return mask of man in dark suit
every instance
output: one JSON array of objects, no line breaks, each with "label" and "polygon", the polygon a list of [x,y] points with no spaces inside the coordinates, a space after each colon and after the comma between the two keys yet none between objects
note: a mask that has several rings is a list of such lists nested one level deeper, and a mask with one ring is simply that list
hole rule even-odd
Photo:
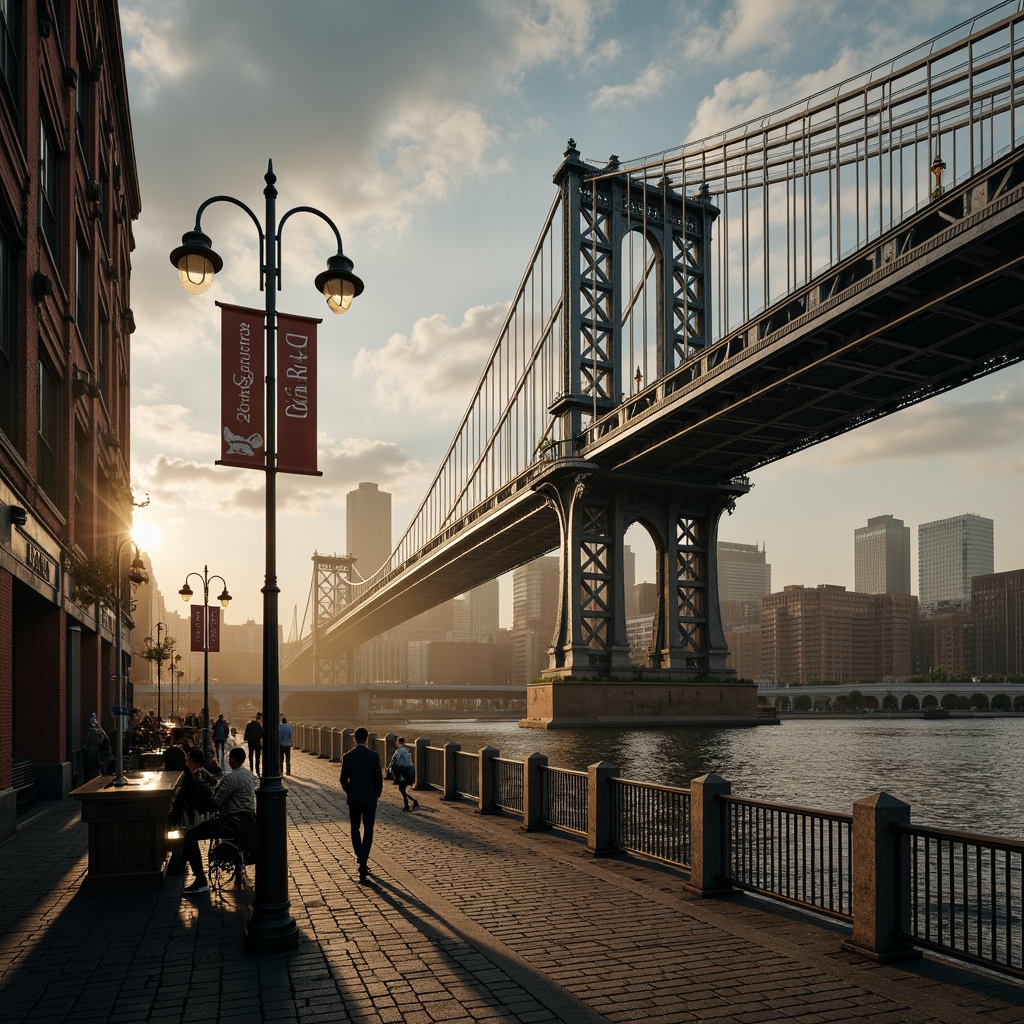
[{"label": "man in dark suit", "polygon": [[340,784],[347,797],[350,816],[352,845],[359,867],[360,882],[365,883],[368,872],[368,858],[372,844],[377,802],[383,790],[383,771],[378,753],[367,746],[368,731],[361,726],[354,733],[356,745],[343,756],[340,777]]}]

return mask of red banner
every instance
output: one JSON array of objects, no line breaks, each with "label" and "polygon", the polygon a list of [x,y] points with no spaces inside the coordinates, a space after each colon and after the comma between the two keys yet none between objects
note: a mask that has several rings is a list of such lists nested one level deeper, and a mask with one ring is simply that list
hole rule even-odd
[{"label": "red banner", "polygon": [[190,639],[191,637],[190,650],[193,652],[203,652],[205,635],[204,624],[203,606],[192,606],[190,610]]},{"label": "red banner", "polygon": [[[190,646],[191,652],[202,652],[206,650],[218,654],[220,650],[220,617],[221,609],[216,606],[191,606],[190,631],[191,642]],[[208,611],[209,620],[209,632],[207,638],[204,626],[204,613]],[[204,646],[204,640],[208,640],[208,647]]]},{"label": "red banner", "polygon": [[217,302],[222,311],[221,457],[217,464],[261,470],[266,469],[265,430],[264,312]]},{"label": "red banner", "polygon": [[322,320],[280,313],[277,318],[277,346],[278,368],[277,395],[277,467],[279,472],[296,474],[321,475],[317,467],[317,385],[316,326]]},{"label": "red banner", "polygon": [[210,606],[208,613],[208,651],[216,653],[220,651],[220,624],[221,608],[217,606]]}]

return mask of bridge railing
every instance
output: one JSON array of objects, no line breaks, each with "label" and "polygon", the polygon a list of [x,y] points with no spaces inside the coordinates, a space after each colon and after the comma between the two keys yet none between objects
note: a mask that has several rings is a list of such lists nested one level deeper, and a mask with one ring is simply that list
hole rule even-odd
[{"label": "bridge railing", "polygon": [[[526,830],[550,829],[582,838],[593,854],[627,852],[689,870],[688,888],[700,895],[712,896],[739,889],[830,916],[852,927],[848,948],[878,958],[910,955],[922,948],[1024,978],[1024,842],[910,824],[910,807],[884,793],[856,802],[853,815],[733,797],[728,781],[707,774],[684,788],[619,778],[616,766],[601,761],[584,772],[549,767],[545,756],[536,753],[520,759],[502,758],[493,746],[469,753],[453,742],[436,747],[423,737],[415,743],[416,789],[438,791],[445,800],[471,799],[482,813],[504,812],[521,819]],[[298,723],[295,749],[323,758],[321,729]],[[393,747],[394,735],[370,736],[370,744],[383,755]],[[338,733],[347,751],[353,743],[352,730],[331,730],[332,742]]]}]

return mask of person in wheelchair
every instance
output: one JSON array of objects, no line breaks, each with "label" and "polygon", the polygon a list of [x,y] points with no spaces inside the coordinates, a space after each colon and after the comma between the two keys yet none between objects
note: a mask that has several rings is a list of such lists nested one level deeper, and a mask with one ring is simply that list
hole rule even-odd
[{"label": "person in wheelchair", "polygon": [[245,751],[241,748],[233,748],[229,754],[229,763],[232,770],[220,781],[211,797],[196,800],[197,809],[218,812],[216,816],[191,827],[185,832],[183,840],[183,856],[193,872],[194,880],[182,890],[186,896],[209,891],[209,884],[205,874],[199,844],[202,839],[228,838],[235,839],[252,831],[249,826],[255,817],[255,801],[256,779],[245,767]]},{"label": "person in wheelchair", "polygon": [[181,786],[175,799],[169,817],[172,828],[180,828],[194,822],[201,812],[200,803],[208,806],[211,795],[211,778],[204,768],[204,756],[201,748],[195,747],[188,752]]}]

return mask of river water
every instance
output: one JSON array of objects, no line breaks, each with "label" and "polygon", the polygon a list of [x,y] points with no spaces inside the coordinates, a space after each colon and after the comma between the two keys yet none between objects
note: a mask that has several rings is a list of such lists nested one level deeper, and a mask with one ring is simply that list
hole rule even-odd
[{"label": "river water", "polygon": [[630,730],[605,729],[536,731],[518,728],[517,723],[461,720],[375,724],[378,733],[395,732],[411,740],[428,736],[435,747],[451,741],[472,752],[487,744],[497,747],[502,757],[519,758],[535,751],[547,755],[551,767],[582,769],[601,759],[617,764],[624,778],[683,786],[704,773],[714,772],[731,782],[733,796],[849,813],[854,802],[881,790],[910,804],[914,823],[1024,840],[1021,756],[1024,751],[1024,717],[970,717],[928,721],[918,718],[785,718],[781,725],[750,728],[689,728]]}]

